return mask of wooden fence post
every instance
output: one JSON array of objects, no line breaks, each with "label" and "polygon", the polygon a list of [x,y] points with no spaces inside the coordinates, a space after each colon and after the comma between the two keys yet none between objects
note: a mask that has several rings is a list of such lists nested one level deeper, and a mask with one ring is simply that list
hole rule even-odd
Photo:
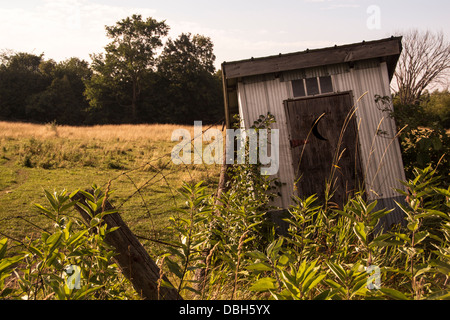
[{"label": "wooden fence post", "polygon": [[[118,229],[108,234],[105,238],[105,242],[115,248],[117,254],[114,258],[120,267],[124,275],[132,284],[137,293],[144,299],[149,300],[182,300],[177,290],[160,286],[158,294],[158,282],[160,278],[160,269],[151,258],[148,253],[126,224],[121,217],[119,213],[113,213],[105,216],[103,221],[107,224],[108,228],[119,227]],[[75,207],[89,226],[91,218],[86,212],[76,205]],[[85,196],[79,192],[73,199],[83,203],[87,202]],[[104,210],[110,210],[114,209],[110,202],[106,201]],[[168,280],[164,275],[163,279],[168,282]]]}]

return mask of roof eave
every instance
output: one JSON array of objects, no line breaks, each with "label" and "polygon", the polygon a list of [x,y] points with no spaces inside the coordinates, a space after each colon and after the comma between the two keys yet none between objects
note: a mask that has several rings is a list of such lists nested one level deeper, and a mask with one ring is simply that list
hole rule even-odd
[{"label": "roof eave", "polygon": [[392,37],[384,39],[339,46],[304,51],[259,58],[254,58],[243,60],[223,63],[222,67],[227,79],[243,77],[301,69],[317,67],[326,65],[353,62],[363,60],[378,58],[384,58],[388,65],[389,77],[392,78],[399,57],[402,49],[401,42],[402,37]]}]

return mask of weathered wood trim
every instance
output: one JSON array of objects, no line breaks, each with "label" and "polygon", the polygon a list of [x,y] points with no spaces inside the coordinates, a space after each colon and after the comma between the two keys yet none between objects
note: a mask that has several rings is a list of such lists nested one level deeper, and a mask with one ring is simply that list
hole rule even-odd
[{"label": "weathered wood trim", "polygon": [[227,79],[263,74],[280,72],[321,66],[326,65],[350,62],[361,60],[393,56],[399,56],[401,49],[401,37],[392,37],[392,38],[340,46],[305,51],[266,57],[223,63],[222,68],[224,76]]}]

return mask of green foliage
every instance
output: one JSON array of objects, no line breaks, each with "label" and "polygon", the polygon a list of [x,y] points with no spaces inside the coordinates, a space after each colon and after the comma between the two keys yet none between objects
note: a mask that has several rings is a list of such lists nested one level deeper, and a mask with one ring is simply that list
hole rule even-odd
[{"label": "green foliage", "polygon": [[442,91],[437,91],[437,90],[431,93],[426,92],[422,98],[424,107],[424,111],[436,121],[440,123],[445,129],[450,129],[450,93],[448,90]]},{"label": "green foliage", "polygon": [[93,60],[92,67],[94,74],[91,81],[86,82],[86,95],[94,108],[102,110],[108,107],[109,101],[125,109],[120,115],[130,122],[136,122],[138,115],[138,102],[141,96],[145,75],[152,72],[154,65],[156,50],[162,46],[162,37],[167,35],[169,27],[162,21],[158,21],[152,18],[143,19],[141,15],[133,15],[119,21],[114,25],[106,27],[107,36],[112,40],[105,48],[106,54],[91,55]]},{"label": "green foliage", "polygon": [[[106,196],[94,185],[94,195],[83,192],[88,197],[87,206],[72,200],[78,190],[68,195],[67,191],[51,193],[45,190],[45,195],[49,206],[35,205],[42,215],[54,222],[53,230],[44,230],[38,238],[34,239],[27,237],[22,242],[15,244],[22,248],[19,254],[9,258],[5,258],[7,239],[0,240],[0,297],[12,299],[51,299],[64,300],[87,299],[123,299],[136,298],[135,294],[127,291],[129,286],[112,259],[115,254],[114,250],[107,245],[105,238],[108,233],[113,232],[115,228],[109,229],[103,221],[103,217],[113,211],[97,212]],[[92,218],[90,225],[86,225],[79,218],[69,215],[70,209],[76,205],[81,206]],[[7,280],[9,285],[4,285]]]},{"label": "green foliage", "polygon": [[0,117],[7,119],[35,121],[43,123],[55,121],[61,124],[79,124],[83,121],[88,104],[83,95],[85,89],[84,81],[90,78],[91,72],[87,62],[74,57],[56,64],[53,60],[44,60],[43,55],[38,56],[25,53],[16,53],[9,56],[4,57],[4,61],[0,68]]},{"label": "green foliage", "polygon": [[[445,113],[448,96],[448,92],[433,92],[435,93],[423,95],[420,103],[413,105],[401,105],[398,101],[398,97],[394,97],[393,101],[394,105],[394,110],[391,114],[395,120],[399,133],[399,139],[401,146],[404,165],[407,178],[411,178],[414,176],[413,171],[415,167],[423,169],[431,164],[438,172],[442,177],[443,181],[448,185],[450,181],[448,177],[449,158],[450,150],[450,136],[447,131],[448,126]],[[389,104],[389,100],[381,99],[382,102]],[[376,99],[379,101],[380,97]]]},{"label": "green foliage", "polygon": [[178,292],[183,293],[186,289],[197,293],[195,286],[195,280],[190,280],[191,276],[199,266],[197,264],[201,257],[201,248],[205,241],[207,231],[206,224],[211,214],[211,206],[208,205],[207,200],[208,196],[205,192],[206,186],[201,186],[202,182],[192,186],[185,184],[182,187],[185,200],[185,208],[179,209],[179,216],[170,218],[171,227],[167,228],[179,237],[173,242],[171,247],[168,248],[169,252],[163,256],[169,269],[178,279]]},{"label": "green foliage", "polygon": [[40,70],[47,78],[51,79],[50,85],[43,91],[38,94],[31,97],[30,102],[26,108],[27,117],[36,121],[45,123],[52,122],[62,124],[74,125],[83,123],[88,105],[86,98],[82,95],[85,89],[84,81],[87,81],[92,76],[92,72],[87,62],[76,58],[71,58],[56,64],[51,60],[42,62],[40,66]]},{"label": "green foliage", "polygon": [[222,81],[221,74],[215,72],[215,56],[213,52],[213,44],[210,38],[198,34],[193,36],[189,33],[182,33],[179,37],[174,40],[170,39],[166,42],[165,47],[158,60],[157,67],[157,71],[160,76],[160,80],[164,85],[164,89],[159,94],[164,103],[165,107],[160,110],[155,110],[156,116],[160,118],[162,122],[191,123],[200,119],[205,122],[212,123],[223,117],[223,110],[222,103],[223,99],[222,90]]},{"label": "green foliage", "polygon": [[10,257],[6,257],[7,248],[7,244],[8,238],[4,238],[0,240],[0,298],[6,298],[14,293],[14,289],[13,289],[6,285],[6,281],[11,275],[14,271],[14,268],[17,264],[19,262],[25,258],[23,255],[18,255]]},{"label": "green foliage", "polygon": [[108,36],[112,40],[105,48],[106,54],[92,55],[93,60],[92,67],[96,74],[86,83],[86,93],[91,105],[90,113],[92,119],[102,119],[106,122],[115,123],[131,122],[192,123],[200,118],[205,122],[213,123],[220,119],[222,113],[222,92],[221,77],[215,75],[213,44],[208,37],[182,33],[176,40],[168,39],[159,57],[155,53],[163,44],[163,38],[168,34],[169,26],[163,21],[159,22],[151,18],[144,19],[138,14],[115,23],[117,24],[106,28]]},{"label": "green foliage", "polygon": [[43,61],[43,55],[37,55],[25,53],[18,53],[3,57],[3,62],[0,66],[0,117],[8,119],[27,119],[27,107],[30,103],[31,98],[43,91],[49,84],[51,80],[44,74],[40,71],[39,67]]},{"label": "green foliage", "polygon": [[[224,191],[219,198],[204,193],[205,187],[200,183],[193,186],[184,185],[181,194],[186,199],[187,209],[179,211],[180,216],[176,218],[171,218],[172,225],[171,230],[176,230],[180,238],[164,257],[169,270],[173,272],[179,284],[180,293],[185,287],[183,281],[192,293],[202,298],[231,298],[244,297],[250,293],[246,291],[239,291],[243,283],[250,284],[251,279],[244,276],[249,273],[244,269],[248,262],[245,252],[261,250],[273,240],[273,226],[268,220],[266,216],[267,211],[271,209],[270,201],[275,196],[271,194],[274,182],[266,176],[261,175],[261,163],[236,165],[231,167],[228,172],[228,182]],[[270,114],[261,117],[253,126],[257,130],[270,127],[274,121],[274,117]],[[202,278],[197,275],[204,272],[209,276]],[[184,270],[191,271],[188,275]],[[190,253],[189,260],[186,252]],[[228,288],[224,292],[223,287]]]},{"label": "green foliage", "polygon": [[[449,256],[434,249],[439,248],[444,252],[448,250],[449,246],[447,234],[450,217],[448,211],[449,202],[448,191],[438,187],[439,178],[435,176],[436,171],[428,167],[423,170],[415,169],[415,178],[404,183],[407,192],[399,190],[406,198],[407,205],[397,204],[406,214],[407,228],[391,233],[391,238],[387,238],[382,241],[392,239],[399,244],[399,251],[405,264],[405,275],[410,280],[408,284],[412,297],[417,299],[430,294],[431,288],[435,289],[442,276],[447,277],[450,273]],[[428,292],[424,291],[423,282],[430,285],[425,287]],[[440,292],[433,292],[434,297]]]},{"label": "green foliage", "polygon": [[[441,180],[436,175],[436,171],[430,168],[416,170],[414,179],[404,182],[407,192],[400,191],[406,198],[407,205],[397,204],[405,211],[406,227],[399,225],[383,233],[377,228],[380,219],[391,211],[375,209],[377,201],[368,203],[360,196],[353,197],[341,211],[315,203],[318,197],[312,196],[305,199],[296,198],[296,204],[290,208],[289,235],[267,237],[260,227],[264,222],[264,210],[266,203],[251,197],[251,206],[242,199],[235,201],[228,192],[216,205],[213,197],[206,194],[200,183],[194,186],[185,185],[182,191],[188,202],[187,208],[178,219],[172,219],[181,239],[164,257],[170,272],[178,279],[180,292],[189,288],[190,294],[184,296],[204,299],[225,298],[246,298],[310,300],[407,299],[449,299],[450,295],[447,284],[450,274],[450,229],[449,202],[450,190],[440,187]],[[207,275],[204,279],[194,277],[195,271],[203,270]],[[239,211],[242,201],[246,205]]]},{"label": "green foliage", "polygon": [[111,40],[105,47],[105,53],[91,55],[92,64],[74,57],[58,63],[50,59],[46,61],[43,54],[37,55],[26,53],[4,53],[0,55],[0,119],[64,124],[69,125],[132,123],[175,123],[192,124],[195,119],[214,124],[223,118],[223,98],[221,72],[215,72],[213,46],[211,39],[206,36],[183,33],[175,40],[169,39],[163,44],[169,28],[165,21],[158,21],[150,17],[146,18],[135,14],[106,27],[106,35]]}]

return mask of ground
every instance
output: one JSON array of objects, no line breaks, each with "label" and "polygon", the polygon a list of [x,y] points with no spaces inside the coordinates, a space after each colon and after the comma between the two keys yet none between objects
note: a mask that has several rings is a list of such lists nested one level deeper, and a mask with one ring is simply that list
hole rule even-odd
[{"label": "ground", "polygon": [[145,246],[155,246],[154,242],[144,238],[166,240],[171,236],[165,229],[170,216],[176,215],[175,208],[183,205],[180,200],[178,192],[182,182],[197,182],[203,180],[213,192],[217,185],[220,165],[174,165],[170,157],[171,150],[176,143],[171,141],[172,132],[181,127],[193,131],[193,127],[172,125],[113,125],[86,127],[76,127],[0,122],[0,237],[6,236],[19,240],[26,236],[35,238],[43,229],[50,227],[50,221],[40,215],[33,204],[37,203],[47,205],[44,195],[44,189],[50,192],[66,190],[88,189],[94,183],[105,188],[110,180],[113,193],[110,200],[118,208],[133,232],[138,235]]}]

